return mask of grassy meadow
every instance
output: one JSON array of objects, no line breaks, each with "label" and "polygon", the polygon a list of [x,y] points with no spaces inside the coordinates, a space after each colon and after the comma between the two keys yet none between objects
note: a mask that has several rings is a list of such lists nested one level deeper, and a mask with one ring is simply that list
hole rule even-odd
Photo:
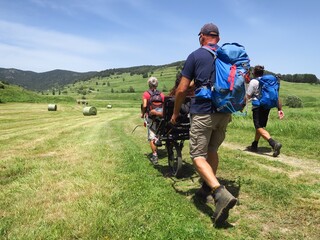
[{"label": "grassy meadow", "polygon": [[[193,197],[200,184],[188,154],[188,140],[182,150],[184,163],[181,178],[170,176],[165,148],[159,148],[159,166],[153,166],[148,159],[150,151],[146,138],[146,130],[140,117],[140,99],[148,81],[137,76],[122,75],[108,78],[77,83],[66,87],[68,93],[63,96],[44,96],[35,102],[10,102],[0,104],[0,239],[172,239],[320,239],[320,161],[318,141],[320,112],[320,86],[282,82],[281,96],[296,95],[302,99],[305,108],[294,109],[284,106],[285,119],[278,121],[276,111],[272,110],[267,128],[273,137],[284,144],[279,158],[268,157],[272,154],[267,142],[261,142],[261,154],[253,154],[244,150],[252,141],[254,135],[250,107],[246,117],[234,116],[228,128],[226,141],[220,149],[219,179],[240,201],[230,213],[228,228],[214,229],[211,219],[214,207],[202,203]],[[86,95],[89,105],[97,106],[97,116],[82,116],[82,105],[74,100],[82,97],[75,90],[81,86],[96,89]],[[164,86],[169,90],[173,85],[176,72],[175,68],[153,73],[160,81],[160,91]],[[57,100],[58,111],[47,111],[48,104]],[[121,89],[128,89],[131,85],[136,89],[134,93],[121,92]],[[106,104],[113,104],[111,109],[106,108]],[[61,102],[61,98],[74,99]]]}]

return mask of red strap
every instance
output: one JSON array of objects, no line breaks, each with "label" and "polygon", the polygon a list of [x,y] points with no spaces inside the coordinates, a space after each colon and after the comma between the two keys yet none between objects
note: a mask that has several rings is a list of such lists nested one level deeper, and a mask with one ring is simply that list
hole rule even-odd
[{"label": "red strap", "polygon": [[230,69],[230,73],[228,77],[228,81],[230,84],[230,91],[232,91],[234,86],[234,82],[236,73],[236,65],[232,65]]}]

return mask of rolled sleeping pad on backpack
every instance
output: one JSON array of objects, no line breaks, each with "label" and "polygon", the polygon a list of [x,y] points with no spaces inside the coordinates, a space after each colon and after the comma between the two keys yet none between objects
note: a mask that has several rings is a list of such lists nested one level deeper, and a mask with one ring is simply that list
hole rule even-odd
[{"label": "rolled sleeping pad on backpack", "polygon": [[88,107],[84,107],[83,110],[83,115],[86,116],[96,115],[97,113],[97,109],[94,107],[90,106]]},{"label": "rolled sleeping pad on backpack", "polygon": [[49,104],[48,107],[48,111],[57,111],[57,105],[55,104]]}]

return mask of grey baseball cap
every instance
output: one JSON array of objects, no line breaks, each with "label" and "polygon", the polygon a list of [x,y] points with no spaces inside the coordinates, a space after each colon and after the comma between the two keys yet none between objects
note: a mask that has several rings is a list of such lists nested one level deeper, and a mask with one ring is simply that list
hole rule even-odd
[{"label": "grey baseball cap", "polygon": [[219,30],[217,26],[215,24],[211,23],[208,23],[204,25],[201,29],[198,35],[202,34],[201,33],[205,35],[214,35],[219,36]]}]

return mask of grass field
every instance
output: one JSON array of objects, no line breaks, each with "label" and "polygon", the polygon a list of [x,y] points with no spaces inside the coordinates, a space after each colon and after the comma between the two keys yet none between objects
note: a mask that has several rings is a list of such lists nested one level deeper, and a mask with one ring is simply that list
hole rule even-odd
[{"label": "grass field", "polygon": [[[271,133],[285,145],[279,158],[270,158],[267,144],[262,145],[265,154],[251,154],[243,150],[252,141],[253,133],[250,111],[248,117],[235,117],[229,127],[226,142],[220,149],[220,162],[218,177],[239,200],[239,204],[231,211],[229,219],[230,227],[223,229],[215,229],[210,218],[213,212],[213,208],[194,199],[194,193],[200,185],[198,176],[194,170],[188,154],[188,143],[183,150],[184,165],[182,178],[172,178],[168,169],[166,152],[164,148],[159,149],[160,161],[159,166],[152,166],[148,160],[149,149],[146,139],[146,131],[139,116],[139,101],[133,98],[125,101],[116,99],[92,99],[93,103],[99,103],[97,116],[82,116],[82,106],[72,103],[60,103],[56,112],[47,111],[47,103],[0,103],[0,239],[320,239],[320,191],[319,168],[320,162],[318,142],[319,130],[319,97],[316,93],[304,109],[285,109],[286,119],[282,121],[276,120],[276,113],[272,112],[269,128]],[[300,89],[285,83],[283,95],[291,93]],[[304,91],[301,96],[305,102],[310,98]],[[102,107],[112,100],[113,109]],[[137,125],[141,125],[133,134],[132,131]]]}]

